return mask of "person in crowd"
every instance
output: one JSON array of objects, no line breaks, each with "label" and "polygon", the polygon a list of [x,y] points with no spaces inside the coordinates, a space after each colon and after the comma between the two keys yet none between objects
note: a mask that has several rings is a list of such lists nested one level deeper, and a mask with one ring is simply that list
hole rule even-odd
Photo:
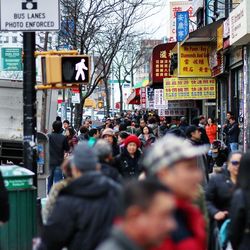
[{"label": "person in crowd", "polygon": [[155,142],[156,138],[151,129],[151,128],[148,127],[150,126],[145,126],[143,129],[142,134],[138,137],[141,142],[141,146],[143,150],[144,149],[150,146]]},{"label": "person in crowd", "polygon": [[216,141],[217,135],[217,126],[214,122],[214,121],[210,116],[207,121],[207,125],[205,126],[205,130],[207,135],[209,139],[210,144],[212,144],[215,139]]},{"label": "person in crowd", "polygon": [[228,140],[228,131],[230,127],[230,123],[229,121],[230,119],[233,115],[234,114],[230,111],[228,111],[226,116],[226,120],[222,128],[223,129],[224,139],[226,144],[230,149],[230,146]]},{"label": "person in crowd", "polygon": [[[194,126],[196,125],[192,125],[187,128],[186,133],[187,140],[194,146],[199,146],[203,145],[201,138],[202,133],[200,130],[202,129],[199,127]],[[204,183],[205,185],[209,178],[208,176],[209,174],[209,166],[207,156],[206,154],[202,155],[203,156],[198,157],[198,164],[199,166],[203,171],[204,176],[203,181],[203,185]],[[207,152],[205,153],[208,153],[208,149]]]},{"label": "person in crowd", "polygon": [[136,126],[136,122],[137,121],[133,120],[131,121],[131,125],[127,127],[127,132],[130,134],[136,134],[134,135],[138,134],[138,128]]},{"label": "person in crowd", "polygon": [[115,133],[113,129],[109,128],[107,128],[103,130],[102,134],[102,138],[108,142],[112,147],[112,150],[113,154],[112,152],[113,157],[117,156],[120,152],[120,149],[118,144],[117,143],[117,138],[115,137]]},{"label": "person in crowd", "polygon": [[90,120],[86,119],[83,124],[82,126],[83,126],[89,130],[91,129],[91,124]]},{"label": "person in crowd", "polygon": [[237,151],[238,150],[238,146],[240,130],[239,125],[236,121],[235,117],[233,116],[231,116],[229,120],[230,126],[227,132],[228,136],[228,140],[230,147],[231,152]]},{"label": "person in crowd", "polygon": [[180,121],[179,128],[180,129],[184,132],[182,133],[186,133],[186,131],[189,126],[187,122],[187,121],[186,117],[181,117]]},{"label": "person in crowd", "polygon": [[157,137],[158,137],[158,124],[155,118],[154,117],[150,117],[148,120],[148,127],[152,129],[153,134]]},{"label": "person in crowd", "polygon": [[130,134],[124,131],[120,131],[122,132],[119,132],[118,137],[118,144],[120,148],[120,154],[123,149],[124,147],[124,142],[125,140]]},{"label": "person in crowd", "polygon": [[126,186],[123,197],[124,211],[122,218],[122,222],[113,229],[111,235],[97,250],[147,250],[160,244],[164,239],[167,236],[175,229],[176,223],[173,218],[173,214],[175,206],[175,202],[174,197],[171,193],[168,188],[156,181],[148,180],[144,180],[139,182],[133,182]]},{"label": "person in crowd", "polygon": [[42,212],[42,215],[43,223],[46,224],[48,219],[51,214],[53,210],[57,199],[59,194],[63,188],[67,187],[73,180],[72,175],[70,157],[69,157],[65,159],[61,167],[62,169],[63,174],[65,178],[62,180],[54,184],[51,189],[49,193],[48,197],[46,201],[46,205]]},{"label": "person in crowd", "polygon": [[105,176],[109,177],[115,181],[119,183],[123,182],[122,181],[122,178],[117,169],[116,168],[112,166],[113,162],[112,152],[112,148],[110,144],[106,141],[102,139],[99,139],[94,146],[94,148],[100,164],[101,166],[101,171]]},{"label": "person in crowd", "polygon": [[140,123],[139,128],[136,135],[139,136],[142,132],[144,127],[147,125],[145,120],[144,119],[140,119]]},{"label": "person in crowd", "polygon": [[206,121],[206,119],[204,115],[200,115],[199,118],[199,122],[198,126],[204,129],[205,129]]},{"label": "person in crowd", "polygon": [[89,147],[87,142],[82,142],[75,147],[72,160],[72,173],[74,180],[59,193],[55,206],[44,227],[42,238],[42,243],[40,249],[59,250],[63,248],[74,250],[94,250],[107,237],[114,219],[117,215],[119,204],[118,198],[120,190],[120,186],[110,179],[101,174],[97,169],[97,158],[94,149]]},{"label": "person in crowd", "polygon": [[163,116],[160,120],[159,133],[158,131],[159,137],[163,137],[166,133],[166,132],[168,129],[167,123],[164,117]]},{"label": "person in crowd", "polygon": [[70,124],[69,120],[64,120],[63,123],[63,134],[66,135],[66,131],[70,125]]},{"label": "person in crowd", "polygon": [[8,193],[5,186],[3,178],[1,171],[0,172],[0,226],[4,223],[6,223],[9,219],[10,214],[9,207]]},{"label": "person in crowd", "polygon": [[160,246],[153,249],[162,250],[170,249],[187,250],[206,250],[206,241],[205,220],[203,215],[198,207],[193,203],[200,196],[200,185],[203,175],[201,169],[197,164],[197,157],[203,155],[207,150],[206,146],[195,147],[186,140],[172,135],[166,135],[155,143],[151,148],[148,154],[146,154],[142,162],[143,166],[147,169],[147,175],[155,177],[161,182],[172,190],[175,196],[177,204],[177,208],[175,214],[175,218],[177,223],[177,227],[164,241]]},{"label": "person in crowd", "polygon": [[207,185],[206,190],[206,198],[208,211],[211,219],[216,221],[219,228],[228,217],[232,197],[234,191],[236,187],[236,183],[238,174],[238,170],[242,154],[241,152],[232,152],[229,157],[227,164],[227,168],[218,173],[212,175]]},{"label": "person in crowd", "polygon": [[192,123],[192,125],[196,126],[197,128],[198,126],[201,133],[201,143],[204,144],[210,144],[209,139],[206,133],[206,131],[204,127],[205,127],[205,124],[204,119],[206,118],[203,119],[204,116],[199,117],[201,118],[197,117],[193,118]]},{"label": "person in crowd", "polygon": [[63,179],[63,175],[60,167],[64,159],[64,154],[68,152],[70,149],[67,139],[64,135],[61,134],[62,126],[62,122],[58,121],[54,121],[52,125],[53,131],[52,133],[48,135],[49,139],[49,160],[50,158],[49,164],[49,168],[48,187],[48,193],[49,193],[51,186],[55,183]]},{"label": "person in crowd", "polygon": [[137,178],[140,174],[141,171],[139,165],[139,161],[141,156],[141,152],[140,149],[141,143],[137,136],[133,135],[130,135],[125,139],[124,144],[124,148],[120,154],[116,157],[115,161],[115,165],[118,169],[121,175],[125,178]]},{"label": "person in crowd", "polygon": [[87,128],[83,125],[82,127],[81,125],[79,132],[80,130],[80,133],[78,137],[78,140],[79,142],[84,141],[88,141],[89,139],[89,129]]},{"label": "person in crowd", "polygon": [[230,218],[231,220],[229,230],[229,239],[231,243],[234,250],[245,250],[249,249],[250,243],[250,180],[250,174],[249,170],[250,162],[250,154],[249,152],[242,156],[240,163],[238,175],[237,180],[237,190],[234,192],[232,202],[231,201]]},{"label": "person in crowd", "polygon": [[74,148],[77,144],[78,143],[78,139],[75,131],[73,127],[68,127],[66,130],[65,135],[67,139],[69,147],[70,147],[69,152],[69,154],[71,154]]},{"label": "person in crowd", "polygon": [[100,133],[98,129],[96,128],[91,128],[89,132],[89,138],[88,143],[90,147],[93,147],[96,143],[99,137],[100,137]]}]

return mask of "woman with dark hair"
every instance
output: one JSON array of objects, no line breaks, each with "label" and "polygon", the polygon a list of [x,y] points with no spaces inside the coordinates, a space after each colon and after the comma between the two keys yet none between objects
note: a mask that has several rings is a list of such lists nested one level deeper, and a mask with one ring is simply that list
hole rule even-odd
[{"label": "woman with dark hair", "polygon": [[155,142],[156,138],[152,131],[150,127],[146,126],[145,126],[142,131],[142,132],[139,137],[140,142],[141,140],[142,149],[144,149],[151,145],[151,144]]},{"label": "woman with dark hair", "polygon": [[207,121],[207,125],[205,126],[205,130],[207,135],[209,139],[210,144],[212,144],[215,139],[216,141],[217,133],[217,126],[214,122],[214,118],[213,120],[210,116]]},{"label": "woman with dark hair", "polygon": [[250,163],[250,152],[247,152],[242,158],[240,162],[238,175],[237,182],[237,190],[235,191],[231,205],[230,215],[231,221],[229,233],[229,238],[231,243],[234,250],[248,250],[250,246],[250,173],[249,169]]},{"label": "woman with dark hair", "polygon": [[78,140],[78,139],[76,135],[76,133],[73,127],[69,127],[66,129],[66,133],[65,134],[70,148],[69,153],[73,153],[72,152],[74,148],[76,144],[77,146]]}]

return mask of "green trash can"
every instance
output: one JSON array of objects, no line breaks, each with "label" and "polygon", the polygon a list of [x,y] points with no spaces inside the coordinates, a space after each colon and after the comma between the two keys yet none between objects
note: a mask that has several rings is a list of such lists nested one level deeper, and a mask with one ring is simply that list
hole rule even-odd
[{"label": "green trash can", "polygon": [[10,218],[9,222],[0,227],[0,250],[28,250],[32,249],[32,239],[36,234],[36,199],[37,194],[36,189],[33,185],[33,177],[34,173],[27,169],[14,165],[4,165],[0,167],[4,179],[5,185],[8,190],[9,197],[10,211]]}]

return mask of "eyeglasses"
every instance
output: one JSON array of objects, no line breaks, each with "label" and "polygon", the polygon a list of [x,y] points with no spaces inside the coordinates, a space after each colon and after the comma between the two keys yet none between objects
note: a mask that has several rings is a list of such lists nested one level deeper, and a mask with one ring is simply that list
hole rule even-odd
[{"label": "eyeglasses", "polygon": [[238,161],[231,161],[231,164],[234,166],[239,166],[240,162]]}]

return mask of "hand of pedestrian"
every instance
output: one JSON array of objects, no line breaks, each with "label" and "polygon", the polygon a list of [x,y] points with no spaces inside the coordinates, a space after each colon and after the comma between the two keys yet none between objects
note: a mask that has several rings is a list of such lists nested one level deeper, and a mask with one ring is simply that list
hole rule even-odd
[{"label": "hand of pedestrian", "polygon": [[214,215],[214,219],[218,221],[225,219],[228,214],[228,212],[226,211],[220,211],[218,212]]}]

